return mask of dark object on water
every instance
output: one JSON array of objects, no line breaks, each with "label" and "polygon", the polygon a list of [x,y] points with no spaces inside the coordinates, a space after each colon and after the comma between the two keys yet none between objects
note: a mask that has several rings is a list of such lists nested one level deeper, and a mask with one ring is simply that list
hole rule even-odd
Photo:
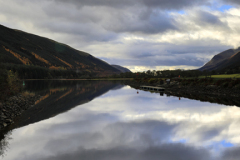
[{"label": "dark object on water", "polygon": [[166,89],[161,87],[147,86],[140,86],[141,89],[148,90],[159,91],[163,91]]},{"label": "dark object on water", "polygon": [[164,96],[164,92],[160,92],[160,96]]}]

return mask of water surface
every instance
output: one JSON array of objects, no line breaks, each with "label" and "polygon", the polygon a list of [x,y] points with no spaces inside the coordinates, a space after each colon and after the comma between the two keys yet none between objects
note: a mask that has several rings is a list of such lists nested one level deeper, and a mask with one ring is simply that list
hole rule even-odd
[{"label": "water surface", "polygon": [[84,160],[120,160],[124,159],[129,160],[157,160],[161,159],[168,160],[232,160],[239,159],[240,153],[240,109],[235,106],[228,106],[206,102],[191,100],[185,98],[162,96],[158,93],[152,93],[144,91],[139,91],[115,82],[97,81],[93,82],[71,82],[71,84],[57,85],[52,88],[50,87],[54,85],[47,85],[49,89],[43,90],[34,88],[36,92],[41,93],[43,97],[34,108],[26,112],[22,117],[18,118],[16,123],[12,127],[12,131],[9,131],[2,140],[2,152],[4,151],[2,159],[7,160],[75,160],[79,159]]}]

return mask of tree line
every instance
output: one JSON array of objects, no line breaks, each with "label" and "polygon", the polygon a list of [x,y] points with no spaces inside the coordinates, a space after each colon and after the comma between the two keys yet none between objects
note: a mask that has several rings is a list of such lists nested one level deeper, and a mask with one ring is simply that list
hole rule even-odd
[{"label": "tree line", "polygon": [[12,72],[14,71],[4,69],[0,64],[0,94],[1,92],[0,96],[0,100],[2,100],[12,95],[14,95],[20,92],[21,90],[21,86],[19,82],[19,79],[17,73]]},{"label": "tree line", "polygon": [[7,63],[5,64],[1,64],[1,68],[8,71],[10,70],[14,73],[17,73],[19,78],[22,79],[59,79],[64,78],[68,79],[75,78],[84,78],[93,77],[94,75],[95,74],[91,72],[86,70],[87,71],[82,71],[77,73],[75,70],[54,69],[50,69],[43,67],[31,65],[25,65],[11,64]]},{"label": "tree line", "polygon": [[174,78],[178,77],[183,78],[189,77],[192,78],[196,78],[200,76],[211,77],[211,75],[218,74],[225,74],[225,72],[223,71],[211,71],[203,70],[205,71],[195,70],[186,70],[178,69],[176,70],[163,70],[161,71],[151,70],[140,72],[136,72],[134,73],[130,72],[122,73],[118,75],[116,74],[111,76],[111,78]]}]

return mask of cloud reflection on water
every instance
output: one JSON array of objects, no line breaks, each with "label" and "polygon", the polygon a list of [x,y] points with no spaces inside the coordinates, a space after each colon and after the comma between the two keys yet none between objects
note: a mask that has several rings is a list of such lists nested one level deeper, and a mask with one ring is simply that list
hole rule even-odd
[{"label": "cloud reflection on water", "polygon": [[234,160],[239,158],[240,129],[238,129],[240,124],[240,109],[233,106],[232,107],[191,100],[183,99],[180,102],[177,97],[161,97],[157,94],[142,91],[138,94],[127,86],[120,90],[112,90],[106,94],[86,104],[81,105],[69,111],[47,120],[42,121],[13,131],[10,143],[10,148],[5,159],[31,160],[36,159],[42,160],[81,159],[115,160],[126,159],[136,160],[151,159],[151,160],[158,159],[172,160],[181,159],[208,160],[223,159]]}]

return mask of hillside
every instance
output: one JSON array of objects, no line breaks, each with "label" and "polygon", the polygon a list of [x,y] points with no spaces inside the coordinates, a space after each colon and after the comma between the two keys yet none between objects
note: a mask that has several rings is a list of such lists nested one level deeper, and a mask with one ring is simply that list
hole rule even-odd
[{"label": "hillside", "polygon": [[198,69],[202,71],[205,70],[210,70],[208,71],[214,70],[218,70],[224,68],[225,64],[226,66],[225,62],[229,61],[230,59],[234,57],[234,55],[240,51],[240,48],[236,49],[230,49],[220,53],[216,55],[207,63],[202,67]]},{"label": "hillside", "polygon": [[240,52],[235,53],[234,55],[220,63],[217,69],[218,70],[224,70],[235,69],[239,69],[240,65]]},{"label": "hillside", "polygon": [[118,65],[110,65],[113,67],[121,71],[121,73],[131,72],[129,69]]},{"label": "hillside", "polygon": [[84,72],[88,72],[96,75],[101,76],[119,73],[121,72],[107,63],[89,54],[75,49],[69,46],[55,41],[50,39],[31,34],[17,30],[11,29],[0,25],[0,63],[18,64],[28,66],[38,66],[50,69],[61,70],[68,70],[75,71],[78,73]]}]

